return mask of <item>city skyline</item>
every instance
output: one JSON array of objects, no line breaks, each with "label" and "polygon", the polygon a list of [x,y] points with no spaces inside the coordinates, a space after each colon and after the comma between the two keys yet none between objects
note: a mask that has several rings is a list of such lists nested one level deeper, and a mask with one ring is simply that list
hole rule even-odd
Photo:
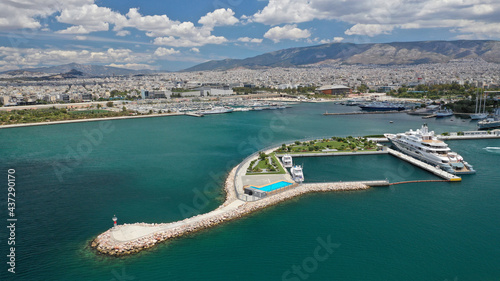
[{"label": "city skyline", "polygon": [[230,58],[245,58],[281,49],[338,42],[363,43],[380,43],[402,41],[477,39],[500,40],[500,4],[492,1],[359,1],[351,3],[336,1],[273,0],[267,1],[218,0],[214,1],[169,1],[165,3],[130,1],[98,1],[92,0],[70,1],[48,0],[43,2],[20,3],[16,1],[5,1],[0,4],[0,71],[64,64],[73,62],[85,64],[98,64],[132,69],[179,70],[210,60]]}]

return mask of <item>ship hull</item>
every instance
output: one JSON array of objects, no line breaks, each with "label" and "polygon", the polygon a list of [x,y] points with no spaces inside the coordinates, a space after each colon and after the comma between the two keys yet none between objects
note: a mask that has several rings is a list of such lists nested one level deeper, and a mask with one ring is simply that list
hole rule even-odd
[{"label": "ship hull", "polygon": [[487,116],[487,114],[473,114],[470,116],[472,120],[478,120],[485,119]]},{"label": "ship hull", "polygon": [[392,144],[401,152],[431,165],[436,166],[445,171],[454,174],[474,174],[475,170],[467,163],[463,163],[467,169],[463,169],[459,171],[454,170],[451,165],[447,164],[443,164],[440,159],[429,154],[424,152],[415,150],[412,146],[403,142],[399,141],[395,137],[386,136],[390,142]]},{"label": "ship hull", "polygon": [[500,128],[500,120],[496,120],[498,121],[491,121],[482,123],[478,123],[478,127],[480,130],[484,130],[491,129]]}]

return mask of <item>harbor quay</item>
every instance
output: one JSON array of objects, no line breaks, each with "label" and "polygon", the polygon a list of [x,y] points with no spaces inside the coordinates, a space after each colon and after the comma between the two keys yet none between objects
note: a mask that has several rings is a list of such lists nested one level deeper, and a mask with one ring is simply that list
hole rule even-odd
[{"label": "harbor quay", "polygon": [[387,148],[389,154],[408,162],[418,167],[428,171],[446,180],[454,182],[461,181],[461,178],[455,175],[442,170],[440,168],[430,165],[410,156],[397,151],[390,148]]},{"label": "harbor quay", "polygon": [[[90,246],[101,254],[112,256],[123,256],[133,254],[152,247],[162,242],[186,235],[237,219],[254,212],[307,193],[364,190],[374,186],[385,186],[389,185],[424,181],[412,181],[396,183],[390,183],[386,180],[376,181],[309,183],[295,182],[278,158],[277,163],[285,172],[268,173],[265,171],[261,173],[248,172],[257,161],[271,160],[274,152],[280,147],[274,147],[252,154],[231,170],[225,181],[224,188],[226,195],[224,203],[213,211],[188,218],[180,221],[167,223],[140,223],[117,225],[99,235],[90,242]],[[320,156],[360,155],[385,154],[392,155],[430,172],[442,178],[446,181],[453,182],[461,181],[460,177],[442,170],[438,167],[428,164],[408,155],[384,146],[380,151],[369,151],[326,153],[308,153],[293,155],[297,157]],[[248,186],[254,189],[274,187],[267,190],[262,190],[261,196],[246,193]],[[273,189],[277,183],[278,187]]]}]

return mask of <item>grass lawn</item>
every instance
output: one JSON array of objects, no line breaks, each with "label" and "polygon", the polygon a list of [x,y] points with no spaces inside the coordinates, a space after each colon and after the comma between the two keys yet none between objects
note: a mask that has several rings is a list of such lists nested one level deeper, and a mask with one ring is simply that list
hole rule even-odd
[{"label": "grass lawn", "polygon": [[94,110],[89,110],[75,111],[71,111],[68,113],[77,115],[86,114],[91,114],[106,113],[110,111],[104,110],[100,110],[102,109],[97,110],[98,109]]},{"label": "grass lawn", "polygon": [[332,153],[338,152],[365,151],[376,151],[376,144],[363,138],[355,138],[351,137],[343,138],[338,138],[334,137],[330,139],[314,140],[316,141],[299,142],[286,146],[286,145],[281,147],[276,151],[279,153],[315,153],[322,152],[326,149],[336,150],[338,151],[329,151]]},{"label": "grass lawn", "polygon": [[[362,152],[377,151],[377,149],[373,148],[375,149],[353,150],[355,151],[348,149],[344,150],[332,151],[308,151],[300,152],[302,151],[292,152],[286,152],[286,154],[290,154],[291,155],[298,154],[302,155],[303,154],[315,154],[322,153],[326,154],[345,153],[351,153]],[[285,153],[277,152],[284,155]]]},{"label": "grass lawn", "polygon": [[[273,166],[277,168],[277,171],[266,171],[269,170],[268,158],[267,157],[263,160],[258,159],[257,158],[258,164],[254,167],[262,172],[258,172],[247,170],[246,176],[247,175],[253,175],[274,174],[285,174],[286,172],[279,162],[274,153],[271,155],[271,159],[273,162]],[[256,163],[253,160],[250,166],[251,167],[253,166],[252,163]]]}]

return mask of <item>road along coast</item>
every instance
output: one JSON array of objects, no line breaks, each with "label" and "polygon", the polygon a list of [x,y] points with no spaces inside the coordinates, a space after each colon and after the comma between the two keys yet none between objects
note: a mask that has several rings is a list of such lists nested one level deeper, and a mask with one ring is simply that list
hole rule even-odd
[{"label": "road along coast", "polygon": [[156,224],[139,223],[119,225],[108,230],[101,234],[91,241],[90,246],[99,253],[111,256],[123,256],[133,254],[152,247],[161,242],[215,226],[219,224],[239,218],[243,216],[287,200],[307,193],[316,192],[347,191],[368,189],[370,187],[360,182],[318,183],[302,184],[293,189],[288,190],[265,198],[261,200],[252,202],[247,202],[237,199],[234,187],[234,178],[237,168],[236,166],[229,174],[225,183],[226,200],[220,207],[208,213],[199,215],[176,222]]}]

